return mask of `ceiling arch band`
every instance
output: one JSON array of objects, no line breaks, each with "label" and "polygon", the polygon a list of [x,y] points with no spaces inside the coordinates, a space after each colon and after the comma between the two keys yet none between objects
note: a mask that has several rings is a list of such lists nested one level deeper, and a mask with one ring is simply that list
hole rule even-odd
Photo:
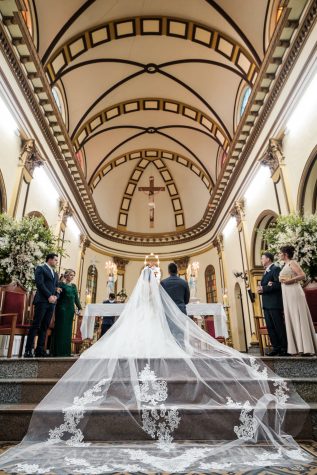
[{"label": "ceiling arch band", "polygon": [[103,178],[119,166],[129,161],[143,159],[154,162],[157,160],[171,160],[189,169],[193,173],[200,178],[204,185],[208,190],[210,194],[214,185],[211,177],[206,174],[202,168],[197,165],[190,159],[182,155],[167,150],[159,149],[138,149],[140,150],[135,150],[115,158],[105,165],[94,174],[90,181],[91,185],[90,190],[92,194]]},{"label": "ceiling arch band", "polygon": [[56,76],[74,60],[89,50],[103,44],[116,40],[129,37],[154,35],[157,36],[167,36],[184,40],[188,40],[215,51],[233,63],[244,75],[246,80],[254,82],[257,73],[259,68],[255,59],[248,50],[224,33],[196,22],[181,18],[157,16],[140,16],[106,22],[96,27],[88,29],[73,37],[56,50],[46,64],[46,70],[51,81],[55,80]]},{"label": "ceiling arch band", "polygon": [[230,140],[223,128],[213,119],[208,115],[197,109],[187,104],[174,100],[159,98],[138,98],[140,99],[129,100],[110,106],[94,115],[82,125],[74,137],[73,143],[77,152],[91,135],[102,125],[120,116],[134,112],[145,111],[159,111],[177,114],[194,121],[203,126],[225,151],[229,149]]},{"label": "ceiling arch band", "polygon": [[[175,221],[175,227],[177,231],[184,231],[185,227],[185,221],[183,208],[182,204],[175,181],[173,178],[172,174],[163,160],[160,158],[153,159],[149,154],[146,158],[141,158],[135,167],[129,179],[122,198],[118,218],[118,229],[123,230],[127,230],[129,212],[134,194],[137,189],[137,185],[143,174],[143,173],[150,163],[153,163],[159,172],[163,180],[170,197]],[[148,151],[148,153],[153,153],[156,151]]]}]

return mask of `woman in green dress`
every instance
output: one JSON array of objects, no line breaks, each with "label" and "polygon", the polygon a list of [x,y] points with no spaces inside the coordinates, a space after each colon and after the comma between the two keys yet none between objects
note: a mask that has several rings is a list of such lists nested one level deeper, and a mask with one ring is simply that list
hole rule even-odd
[{"label": "woman in green dress", "polygon": [[78,311],[82,309],[79,299],[76,285],[71,282],[75,276],[75,271],[69,269],[65,271],[63,278],[59,283],[60,292],[55,311],[55,322],[52,349],[53,356],[62,357],[67,357],[71,356],[71,343],[73,322],[76,304]]}]

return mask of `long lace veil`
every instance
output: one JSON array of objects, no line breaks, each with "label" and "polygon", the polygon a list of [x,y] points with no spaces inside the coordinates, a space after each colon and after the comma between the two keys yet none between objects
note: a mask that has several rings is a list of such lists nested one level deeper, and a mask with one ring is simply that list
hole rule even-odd
[{"label": "long lace veil", "polygon": [[211,470],[232,470],[308,462],[310,458],[293,439],[300,431],[309,408],[290,385],[258,360],[217,342],[180,311],[156,280],[152,271],[145,267],[121,316],[108,332],[79,358],[34,410],[28,431],[21,443],[0,456],[0,468],[10,473],[97,474],[122,471],[137,472],[175,472]]}]

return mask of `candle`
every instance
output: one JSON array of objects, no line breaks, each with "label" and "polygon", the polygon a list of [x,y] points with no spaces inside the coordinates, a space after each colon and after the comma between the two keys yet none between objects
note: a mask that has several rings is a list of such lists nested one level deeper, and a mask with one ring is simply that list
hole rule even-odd
[{"label": "candle", "polygon": [[91,293],[88,293],[86,296],[86,304],[91,304],[92,300],[92,296]]},{"label": "candle", "polygon": [[223,305],[227,307],[228,305],[228,298],[227,294],[223,294]]}]

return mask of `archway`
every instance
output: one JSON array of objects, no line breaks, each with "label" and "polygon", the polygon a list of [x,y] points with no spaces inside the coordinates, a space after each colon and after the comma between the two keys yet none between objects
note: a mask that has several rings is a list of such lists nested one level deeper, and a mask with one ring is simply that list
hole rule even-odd
[{"label": "archway", "polygon": [[45,228],[49,228],[49,227],[48,223],[46,219],[42,213],[38,211],[32,211],[28,213],[26,217],[30,218],[33,217],[41,218],[43,221],[43,225]]},{"label": "archway", "polygon": [[236,283],[234,289],[234,301],[236,318],[237,326],[237,331],[238,349],[243,352],[247,352],[247,338],[245,324],[244,312],[242,296],[242,292],[239,283]]},{"label": "archway", "polygon": [[313,150],[310,156],[307,161],[302,174],[299,187],[297,203],[297,207],[300,213],[307,214],[314,214],[317,209],[317,145]]},{"label": "archway", "polygon": [[265,245],[264,241],[262,237],[262,232],[270,226],[276,219],[277,215],[274,211],[270,210],[264,210],[259,216],[254,226],[252,235],[251,244],[251,268],[254,269],[260,268],[262,271],[261,256],[261,252],[265,249]]}]

